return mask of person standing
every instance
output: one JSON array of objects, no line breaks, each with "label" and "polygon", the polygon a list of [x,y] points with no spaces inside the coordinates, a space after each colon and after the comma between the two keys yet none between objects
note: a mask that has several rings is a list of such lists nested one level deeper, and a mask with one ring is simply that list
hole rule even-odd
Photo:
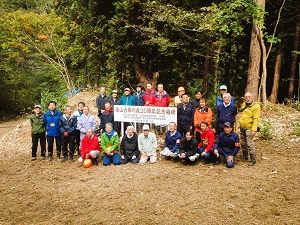
[{"label": "person standing", "polygon": [[[170,102],[170,97],[164,89],[163,83],[162,85],[161,83],[157,85],[157,89],[158,89],[154,96],[154,106],[157,107],[168,107],[168,106]],[[166,124],[155,124],[155,129],[158,134],[165,133],[166,131]]]},{"label": "person standing", "polygon": [[104,153],[103,164],[105,166],[111,165],[110,164],[112,160],[114,165],[118,165],[120,164],[119,147],[119,138],[117,133],[114,129],[113,131],[113,126],[111,123],[107,123],[105,127],[105,132],[102,133],[101,138],[101,147]]},{"label": "person standing", "polygon": [[231,102],[231,97],[230,93],[224,93],[223,96],[223,103],[218,106],[217,108],[217,112],[216,116],[217,124],[216,126],[218,127],[217,132],[218,134],[223,131],[223,126],[225,122],[230,122],[231,126],[233,127],[237,113],[237,108],[234,103],[233,105]]},{"label": "person standing", "polygon": [[240,148],[240,141],[238,135],[234,132],[233,131],[232,124],[229,122],[225,122],[223,126],[224,130],[225,131],[221,132],[216,141],[213,148],[214,150],[214,154],[216,158],[217,159],[215,164],[217,165],[221,162],[220,157],[221,154],[225,159],[226,161],[226,167],[231,168],[235,167],[234,166],[235,161],[235,157],[238,152]]},{"label": "person standing", "polygon": [[182,97],[182,103],[179,103],[177,106],[177,113],[178,127],[177,129],[179,133],[181,133],[182,136],[185,136],[185,132],[192,129],[193,127],[193,113],[192,109],[193,107],[191,103],[189,103],[189,99],[187,94],[183,94]]},{"label": "person standing", "polygon": [[42,160],[45,160],[46,148],[46,142],[45,129],[44,116],[41,110],[41,106],[39,105],[35,105],[34,108],[34,112],[30,117],[31,130],[32,144],[32,161],[36,160],[36,155],[38,146],[38,142],[40,141],[41,151],[41,156]]},{"label": "person standing", "polygon": [[118,97],[118,91],[117,90],[113,90],[111,94],[112,98],[111,96],[111,100],[112,106],[116,105],[120,105],[120,99]]},{"label": "person standing", "polygon": [[200,100],[202,97],[202,91],[198,90],[196,90],[195,93],[195,99],[192,99],[191,103],[193,106],[193,114],[195,113],[196,109],[198,109],[200,106]]},{"label": "person standing", "polygon": [[64,159],[63,157],[62,162],[66,162],[68,158],[68,145],[70,149],[70,161],[73,161],[73,158],[75,150],[76,129],[77,127],[77,118],[74,116],[72,116],[72,107],[68,105],[65,108],[65,114],[60,117],[59,125],[61,134],[62,147]]},{"label": "person standing", "polygon": [[[76,128],[75,133],[75,151],[74,156],[78,156],[76,155],[81,154],[79,153],[80,141],[80,130]],[[85,103],[83,102],[79,102],[78,104],[78,108],[73,114],[73,116],[75,116],[77,120],[77,124],[78,122],[79,118],[83,113],[83,108],[85,105]]]},{"label": "person standing", "polygon": [[150,163],[156,163],[157,161],[157,156],[156,152],[157,148],[157,140],[155,134],[149,131],[150,129],[148,124],[144,124],[142,128],[142,133],[138,135],[138,143],[139,151],[141,152],[140,163],[141,164],[145,164],[148,160],[150,157]]},{"label": "person standing", "polygon": [[98,110],[98,115],[99,119],[101,115],[105,110],[105,104],[108,100],[109,101],[111,102],[111,98],[107,95],[106,94],[106,89],[105,87],[101,87],[100,89],[100,93],[98,97],[96,99],[96,103]]},{"label": "person standing", "polygon": [[[217,107],[221,104],[223,103],[223,94],[227,93],[227,87],[226,85],[222,85],[219,87],[220,93],[220,95],[216,97],[216,107]],[[234,100],[235,99],[231,98],[231,103],[234,104],[235,104]]]},{"label": "person standing", "polygon": [[255,102],[253,98],[253,94],[249,92],[248,92],[246,93],[245,94],[245,101],[241,106],[241,116],[239,120],[240,127],[241,149],[242,147],[243,158],[244,160],[248,160],[248,152],[250,152],[250,161],[249,166],[253,166],[256,162],[255,158],[254,137],[256,136],[258,128],[258,124],[260,117],[261,110],[260,105],[256,102]]},{"label": "person standing", "polygon": [[[86,105],[83,109],[83,113],[81,117],[80,116],[77,125],[77,129],[81,130],[80,131],[80,142],[82,142],[82,140],[85,136],[86,135],[86,131],[90,128],[94,131],[95,131],[96,125],[96,121],[94,116],[89,113],[89,107],[87,106]],[[81,149],[81,144],[80,147]]]},{"label": "person standing", "polygon": [[101,122],[100,128],[103,132],[105,129],[106,124],[109,123],[113,124],[113,128],[116,132],[117,131],[119,130],[118,123],[119,122],[114,122],[114,113],[110,102],[106,102],[105,105],[105,111],[101,114],[101,118],[102,124]]},{"label": "person standing", "polygon": [[[143,90],[143,86],[141,84],[137,84],[136,87],[136,92],[133,93],[134,98],[135,97],[137,107],[138,106],[143,106],[145,105],[144,96],[145,92]],[[143,125],[142,123],[137,123],[137,132],[140,132]]]},{"label": "person standing", "polygon": [[170,122],[169,125],[169,131],[167,131],[164,143],[164,149],[159,153],[164,156],[165,156],[165,159],[168,160],[173,159],[171,158],[178,159],[179,153],[179,147],[182,137],[181,133],[176,130],[177,128],[176,123],[174,122]]},{"label": "person standing", "polygon": [[134,96],[130,94],[132,93],[131,92],[130,88],[125,88],[124,90],[124,94],[121,98],[120,101],[120,105],[123,105],[136,106],[136,101]]},{"label": "person standing", "polygon": [[206,121],[207,122],[209,127],[211,126],[212,116],[212,110],[209,108],[207,103],[205,99],[203,98],[201,98],[200,101],[200,107],[195,111],[194,116],[194,123],[196,134],[196,138],[199,144],[200,142],[200,138],[201,126],[200,126],[202,121]]},{"label": "person standing", "polygon": [[[185,91],[184,86],[183,88],[182,86],[178,88],[178,95],[174,97],[174,105],[176,108],[178,104],[181,103],[182,103],[182,98],[185,93]],[[189,99],[188,100],[189,102]]]},{"label": "person standing", "polygon": [[61,147],[61,137],[59,125],[59,121],[61,116],[62,116],[62,112],[56,109],[56,102],[54,101],[50,101],[48,105],[48,110],[44,115],[44,122],[46,126],[47,135],[48,151],[48,159],[50,162],[53,158],[53,151],[54,139],[56,143],[57,159],[59,161],[60,161]]},{"label": "person standing", "polygon": [[153,88],[151,83],[147,83],[146,86],[147,89],[146,90],[144,94],[144,98],[143,96],[145,104],[144,106],[153,106],[154,104],[154,97],[156,93],[155,89]]},{"label": "person standing", "polygon": [[138,142],[138,135],[134,132],[134,128],[133,126],[129,126],[128,125],[126,134],[123,137],[120,145],[121,159],[120,158],[121,164],[126,164],[131,161],[131,163],[135,164],[138,163],[139,159],[138,160],[139,155]]}]

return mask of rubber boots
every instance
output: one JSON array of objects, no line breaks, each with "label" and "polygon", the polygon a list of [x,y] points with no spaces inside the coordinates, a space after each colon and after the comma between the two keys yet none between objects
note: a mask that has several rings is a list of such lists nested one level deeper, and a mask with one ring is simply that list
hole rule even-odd
[{"label": "rubber boots", "polygon": [[242,159],[244,160],[248,160],[248,151],[243,151],[243,155]]},{"label": "rubber boots", "polygon": [[93,166],[98,166],[98,157],[94,158],[92,160]]},{"label": "rubber boots", "polygon": [[254,165],[256,162],[255,158],[255,154],[250,154],[250,163],[247,165],[251,166],[255,166]]}]

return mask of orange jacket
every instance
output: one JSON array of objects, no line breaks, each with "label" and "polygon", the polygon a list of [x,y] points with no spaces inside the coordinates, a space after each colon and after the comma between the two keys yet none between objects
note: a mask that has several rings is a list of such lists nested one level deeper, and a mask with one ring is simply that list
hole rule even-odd
[{"label": "orange jacket", "polygon": [[[199,109],[199,108],[195,110],[194,117],[194,121],[195,131],[200,132],[200,125],[202,121],[206,121],[208,124],[210,129],[211,125],[212,117],[212,110],[209,108]],[[206,109],[208,110],[205,110]]]}]

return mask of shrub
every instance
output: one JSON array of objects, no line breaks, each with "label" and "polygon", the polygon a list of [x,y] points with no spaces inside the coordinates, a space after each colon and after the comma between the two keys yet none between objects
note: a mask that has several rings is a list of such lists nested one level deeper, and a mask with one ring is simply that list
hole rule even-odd
[{"label": "shrub", "polygon": [[263,120],[261,121],[262,123],[260,127],[260,137],[266,140],[272,139],[272,125],[270,121],[268,120]]},{"label": "shrub", "polygon": [[293,126],[293,130],[292,134],[295,135],[300,136],[300,123],[298,122],[296,123],[294,123]]}]

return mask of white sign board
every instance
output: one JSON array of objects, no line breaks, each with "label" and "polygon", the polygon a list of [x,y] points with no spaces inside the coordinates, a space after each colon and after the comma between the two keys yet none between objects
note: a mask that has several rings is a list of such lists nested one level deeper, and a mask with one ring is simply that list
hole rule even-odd
[{"label": "white sign board", "polygon": [[173,122],[177,123],[177,108],[171,107],[161,107],[139,106],[130,106],[118,105],[114,105],[114,121],[125,122],[146,123],[151,123],[163,125],[170,124],[168,123]]}]

